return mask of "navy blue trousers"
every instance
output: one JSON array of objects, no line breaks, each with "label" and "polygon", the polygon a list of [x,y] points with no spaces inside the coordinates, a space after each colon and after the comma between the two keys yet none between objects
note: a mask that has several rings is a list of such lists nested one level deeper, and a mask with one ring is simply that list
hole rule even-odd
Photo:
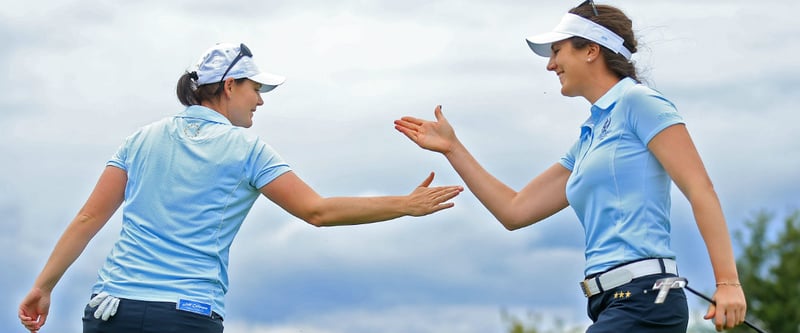
[{"label": "navy blue trousers", "polygon": [[183,311],[176,309],[176,303],[166,302],[156,302],[140,301],[121,298],[115,315],[104,321],[94,317],[95,308],[85,307],[83,318],[83,333],[184,333],[188,332],[197,333],[223,333],[223,320],[216,312],[209,316]]},{"label": "navy blue trousers", "polygon": [[656,274],[635,279],[629,283],[593,296],[588,301],[587,311],[590,318],[594,323],[587,329],[587,333],[649,332],[656,333],[685,333],[687,329],[689,316],[686,296],[683,289],[671,289],[664,302],[660,304],[654,304],[658,291],[652,289],[655,281],[662,278],[676,276],[672,274]]}]

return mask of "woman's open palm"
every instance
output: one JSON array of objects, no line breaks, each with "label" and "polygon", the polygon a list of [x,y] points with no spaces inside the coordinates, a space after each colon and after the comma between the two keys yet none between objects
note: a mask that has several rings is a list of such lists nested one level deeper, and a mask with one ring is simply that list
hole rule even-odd
[{"label": "woman's open palm", "polygon": [[456,139],[456,137],[453,129],[442,113],[440,104],[433,110],[437,121],[430,121],[407,116],[395,121],[395,128],[422,148],[433,151],[445,154],[449,152]]}]

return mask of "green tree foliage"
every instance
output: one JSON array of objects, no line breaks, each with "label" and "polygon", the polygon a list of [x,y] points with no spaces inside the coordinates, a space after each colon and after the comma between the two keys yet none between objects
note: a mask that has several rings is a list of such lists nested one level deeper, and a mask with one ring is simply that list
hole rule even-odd
[{"label": "green tree foliage", "polygon": [[[745,222],[748,232],[736,231],[734,237],[743,252],[737,260],[737,268],[748,302],[748,320],[766,331],[776,333],[785,333],[800,332],[800,210],[797,210],[784,219],[782,228],[773,227],[774,215],[766,212],[759,213],[756,218]],[[730,332],[752,332],[748,327],[741,325]]]},{"label": "green tree foliage", "polygon": [[567,327],[563,319],[559,318],[555,318],[547,321],[542,315],[532,312],[527,313],[527,318],[522,318],[519,316],[511,314],[506,311],[501,311],[501,317],[506,324],[508,333],[580,333],[585,331],[585,328],[579,326]]}]

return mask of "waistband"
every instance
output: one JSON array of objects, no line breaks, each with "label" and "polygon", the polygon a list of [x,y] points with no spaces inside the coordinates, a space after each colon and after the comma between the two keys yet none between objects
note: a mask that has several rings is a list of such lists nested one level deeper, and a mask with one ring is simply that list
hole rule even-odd
[{"label": "waistband", "polygon": [[[186,310],[181,310],[177,307],[177,303],[175,302],[150,301],[137,300],[126,298],[117,297],[121,303],[141,304],[142,305],[146,304],[161,305],[165,305],[178,311],[184,311]],[[220,314],[213,310],[209,316],[209,317],[215,320],[225,320]],[[91,293],[90,299],[94,298],[98,293]]]},{"label": "waistband", "polygon": [[676,260],[661,258],[654,258],[637,261],[617,267],[584,280],[579,283],[584,294],[587,298],[628,283],[637,278],[649,275],[658,274],[678,274]]}]

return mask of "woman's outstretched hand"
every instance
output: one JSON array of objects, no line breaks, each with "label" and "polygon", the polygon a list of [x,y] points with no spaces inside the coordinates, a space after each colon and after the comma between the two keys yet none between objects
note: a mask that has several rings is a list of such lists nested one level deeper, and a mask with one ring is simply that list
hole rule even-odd
[{"label": "woman's outstretched hand", "polygon": [[440,153],[447,154],[452,148],[457,140],[454,130],[442,113],[441,109],[441,105],[437,105],[434,111],[436,122],[406,116],[394,121],[395,129],[402,133],[416,144],[422,148]]},{"label": "woman's outstretched hand", "polygon": [[408,215],[413,216],[422,216],[437,212],[441,210],[453,207],[454,203],[448,201],[455,197],[463,191],[463,186],[451,186],[429,187],[433,180],[435,175],[432,171],[427,178],[408,196]]}]

